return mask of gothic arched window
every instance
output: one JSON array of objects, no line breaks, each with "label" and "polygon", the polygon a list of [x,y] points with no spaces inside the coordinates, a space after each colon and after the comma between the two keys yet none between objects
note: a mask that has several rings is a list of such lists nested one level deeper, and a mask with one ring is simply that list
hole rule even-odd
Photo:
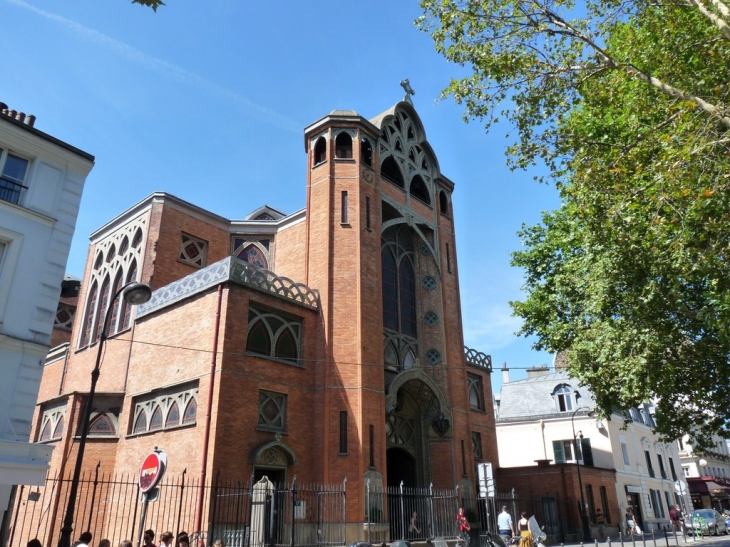
[{"label": "gothic arched window", "polygon": [[384,327],[409,336],[417,338],[416,317],[416,287],[413,246],[410,232],[406,226],[398,226],[388,230],[383,234],[382,259],[383,315]]}]

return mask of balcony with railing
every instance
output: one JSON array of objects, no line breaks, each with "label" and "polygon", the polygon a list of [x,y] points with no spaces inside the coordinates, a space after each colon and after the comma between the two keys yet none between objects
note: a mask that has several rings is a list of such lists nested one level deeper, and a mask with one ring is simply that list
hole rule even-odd
[{"label": "balcony with railing", "polygon": [[21,192],[24,189],[28,187],[8,177],[0,176],[0,200],[18,205]]}]

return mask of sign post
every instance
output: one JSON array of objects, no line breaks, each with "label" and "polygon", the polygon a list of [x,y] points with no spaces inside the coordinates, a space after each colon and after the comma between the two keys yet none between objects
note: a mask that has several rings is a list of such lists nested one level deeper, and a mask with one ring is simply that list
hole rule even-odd
[{"label": "sign post", "polygon": [[156,486],[164,475],[167,465],[167,457],[164,451],[155,447],[154,451],[145,457],[139,472],[138,483],[141,494],[142,504],[137,540],[137,547],[141,546],[142,539],[145,523],[148,503],[156,501],[159,497],[159,490]]}]

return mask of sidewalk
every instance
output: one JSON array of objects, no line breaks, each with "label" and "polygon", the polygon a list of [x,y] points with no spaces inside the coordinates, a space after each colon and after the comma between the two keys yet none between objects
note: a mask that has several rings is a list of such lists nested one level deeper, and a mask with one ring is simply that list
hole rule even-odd
[{"label": "sidewalk", "polygon": [[663,531],[658,531],[653,535],[650,533],[646,533],[641,536],[636,535],[632,537],[623,536],[623,538],[616,536],[610,537],[603,541],[597,540],[590,542],[552,543],[545,543],[549,547],[553,546],[570,547],[623,547],[657,547],[671,547],[686,546],[690,547],[695,543],[699,546],[705,544],[724,544],[730,547],[730,536],[714,536],[706,535],[701,538],[696,538],[692,535],[688,534],[684,536],[680,533],[675,535],[674,533],[667,532],[666,537]]}]

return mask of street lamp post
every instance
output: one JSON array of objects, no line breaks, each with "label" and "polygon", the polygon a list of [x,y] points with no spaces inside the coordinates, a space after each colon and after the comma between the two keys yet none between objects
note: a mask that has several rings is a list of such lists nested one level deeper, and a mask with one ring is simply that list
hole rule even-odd
[{"label": "street lamp post", "polygon": [[[589,518],[586,510],[584,494],[582,480],[580,463],[577,457],[578,453],[577,449],[575,455],[580,492],[581,511],[581,516],[583,532],[583,541],[591,541],[591,536]],[[580,452],[582,456],[582,443],[583,435],[581,430],[576,434],[574,423],[574,419],[578,411],[583,409],[587,409],[589,407],[577,407],[571,417],[571,424],[574,442],[574,451],[576,448],[578,436],[579,436],[581,441]],[[589,416],[593,415],[593,411],[589,412]]]},{"label": "street lamp post", "polygon": [[70,489],[66,511],[58,547],[70,547],[76,499],[78,491],[83,460],[94,396],[99,375],[104,343],[107,339],[107,331],[114,304],[119,295],[123,294],[123,298],[129,305],[138,305],[147,302],[151,297],[151,289],[147,284],[132,282],[121,288],[113,295],[106,312],[99,339],[95,366],[91,373],[91,384],[84,408],[81,424],[81,431],[79,440],[77,457]]}]

